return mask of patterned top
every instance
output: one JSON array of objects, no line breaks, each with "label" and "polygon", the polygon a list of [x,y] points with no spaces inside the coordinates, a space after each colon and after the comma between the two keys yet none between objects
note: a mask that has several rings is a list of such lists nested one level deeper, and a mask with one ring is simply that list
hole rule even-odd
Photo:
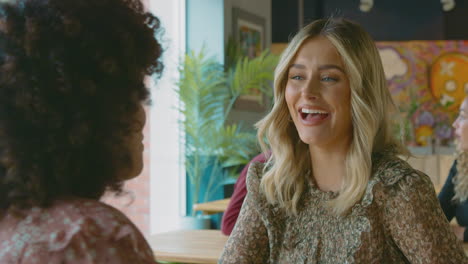
[{"label": "patterned top", "polygon": [[126,216],[116,209],[98,201],[78,198],[56,201],[50,208],[33,208],[26,211],[24,217],[19,218],[9,214],[0,220],[0,263],[5,264],[63,264],[95,264],[110,263],[114,264],[133,263],[156,263],[151,249],[141,233]]},{"label": "patterned top", "polygon": [[351,212],[345,217],[333,216],[326,208],[325,203],[337,195],[332,192],[322,192],[310,181],[299,203],[297,216],[289,216],[276,206],[268,203],[263,193],[258,190],[264,164],[255,163],[250,167],[247,179],[248,193],[236,225],[225,247],[219,263],[334,263],[454,263],[459,264],[468,262],[461,245],[451,230],[438,202],[433,186],[428,176],[412,168],[405,162],[395,157],[388,156],[374,161],[374,171],[362,200],[351,208]]}]

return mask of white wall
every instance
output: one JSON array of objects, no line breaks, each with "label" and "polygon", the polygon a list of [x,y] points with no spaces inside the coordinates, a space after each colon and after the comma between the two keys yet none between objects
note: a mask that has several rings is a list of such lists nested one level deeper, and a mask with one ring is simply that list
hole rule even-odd
[{"label": "white wall", "polygon": [[205,52],[210,56],[214,56],[220,63],[224,62],[224,22],[224,5],[223,0],[186,0],[187,38],[187,43],[186,47],[187,51],[192,50],[198,53],[203,48],[205,48]]},{"label": "white wall", "polygon": [[181,164],[181,144],[178,123],[179,115],[177,109],[178,99],[174,91],[175,83],[178,78],[178,72],[177,68],[181,57],[185,50],[185,0],[150,0],[150,9],[161,21],[162,26],[165,30],[163,37],[164,55],[164,64],[165,68],[161,79],[157,82],[156,87],[152,89],[153,105],[151,109],[151,127],[150,190],[150,232],[153,234],[178,229],[181,209],[185,206],[184,201],[185,190],[181,190],[181,186],[185,186],[184,178],[185,173],[184,168]]}]

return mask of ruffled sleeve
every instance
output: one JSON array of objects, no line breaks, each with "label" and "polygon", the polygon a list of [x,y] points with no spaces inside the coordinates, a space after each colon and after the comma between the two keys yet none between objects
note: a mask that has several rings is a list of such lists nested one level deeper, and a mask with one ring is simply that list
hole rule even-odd
[{"label": "ruffled sleeve", "polygon": [[269,263],[269,241],[267,232],[264,221],[259,210],[261,206],[263,198],[259,191],[260,179],[262,174],[263,164],[254,162],[249,168],[247,175],[247,194],[243,204],[236,224],[227,242],[221,257],[220,262],[225,264],[232,263],[240,264],[245,263]]},{"label": "ruffled sleeve", "polygon": [[386,229],[392,240],[408,260],[412,263],[468,263],[467,259],[463,251],[461,244],[457,239],[451,230],[437,199],[434,188],[429,177],[421,172],[408,168],[404,169],[394,168],[388,172],[398,174],[388,178],[384,206],[384,220]]}]

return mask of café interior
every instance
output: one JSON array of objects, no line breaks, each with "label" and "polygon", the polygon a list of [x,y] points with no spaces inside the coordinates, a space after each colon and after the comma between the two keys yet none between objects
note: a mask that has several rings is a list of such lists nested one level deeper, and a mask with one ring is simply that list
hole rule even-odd
[{"label": "caf\u00e9 interior", "polygon": [[[104,201],[124,212],[138,227],[149,241],[159,263],[217,263],[228,237],[220,231],[223,214],[227,208],[238,176],[242,168],[260,151],[255,141],[255,123],[271,110],[272,95],[270,91],[275,64],[291,38],[301,27],[319,18],[342,17],[358,22],[369,33],[375,41],[381,57],[389,90],[399,110],[395,115],[395,133],[410,150],[409,164],[429,176],[437,193],[442,188],[455,158],[454,130],[452,126],[468,88],[468,1],[452,0],[356,0],[258,0],[254,1],[236,0],[146,0],[149,9],[159,17],[164,28],[166,70],[161,79],[154,84],[152,106],[147,109],[148,117],[145,129],[145,168],[140,176],[126,183],[125,188],[131,195],[122,197],[105,197]],[[191,69],[191,63],[212,63],[220,65],[226,93],[232,95],[216,117],[194,116],[184,94],[195,82],[202,86],[207,79],[186,80],[182,78],[198,78],[187,74]],[[211,126],[192,134],[189,122],[193,118],[208,120]],[[257,82],[262,87],[242,87],[241,82],[260,72],[264,78]],[[190,137],[206,140],[198,145]],[[239,83],[229,82],[229,78],[239,79]],[[465,253],[468,253],[468,243],[464,243]],[[263,65],[248,62],[258,62],[262,57]],[[207,89],[205,96],[214,95]]]}]

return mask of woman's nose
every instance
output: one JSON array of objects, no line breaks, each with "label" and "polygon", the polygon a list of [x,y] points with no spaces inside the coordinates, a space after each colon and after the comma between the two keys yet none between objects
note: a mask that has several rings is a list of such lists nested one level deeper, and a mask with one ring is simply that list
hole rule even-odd
[{"label": "woman's nose", "polygon": [[303,86],[302,92],[303,96],[309,99],[317,99],[320,95],[320,83],[317,81],[313,79],[312,78],[309,82],[308,81],[304,87]]}]

